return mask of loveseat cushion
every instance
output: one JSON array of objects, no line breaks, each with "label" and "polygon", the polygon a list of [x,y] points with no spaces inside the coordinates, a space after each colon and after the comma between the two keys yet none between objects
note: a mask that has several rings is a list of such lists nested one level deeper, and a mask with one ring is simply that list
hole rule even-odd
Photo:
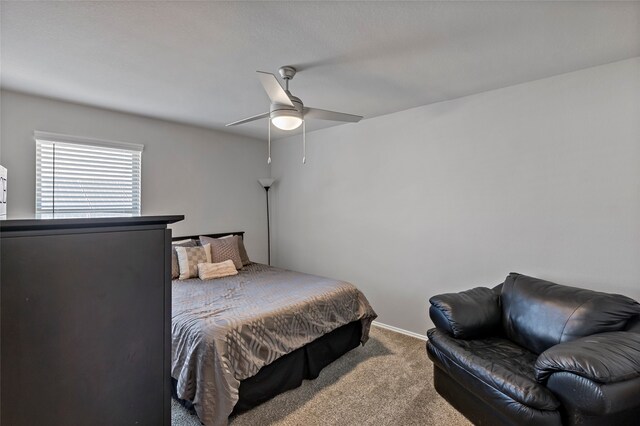
[{"label": "loveseat cushion", "polygon": [[479,340],[468,340],[456,339],[448,335],[443,331],[435,328],[428,331],[428,338],[429,352],[437,365],[446,372],[455,369],[462,369],[468,372],[476,379],[495,390],[526,406],[540,410],[553,411],[559,407],[559,402],[551,392],[535,380],[534,373],[534,364],[537,356],[529,351],[505,339],[494,337]]},{"label": "loveseat cushion", "polygon": [[487,336],[498,333],[501,327],[500,323],[501,313],[499,301],[499,293],[487,288],[479,287],[473,289],[457,293],[440,294],[429,299],[431,305],[429,311],[430,317],[436,326],[456,338],[465,339],[473,339]]},{"label": "loveseat cushion", "polygon": [[539,354],[554,345],[598,333],[624,330],[630,320],[640,313],[640,304],[632,299],[621,295],[605,293],[561,285],[515,273],[511,273],[504,282],[501,295],[502,317],[502,324],[508,338],[535,353]]},{"label": "loveseat cushion", "polygon": [[603,333],[556,345],[545,351],[539,356],[535,364],[535,371],[536,379],[544,384],[551,374],[562,371],[573,373],[599,383],[613,383],[640,377],[640,334],[623,331],[619,332]]}]

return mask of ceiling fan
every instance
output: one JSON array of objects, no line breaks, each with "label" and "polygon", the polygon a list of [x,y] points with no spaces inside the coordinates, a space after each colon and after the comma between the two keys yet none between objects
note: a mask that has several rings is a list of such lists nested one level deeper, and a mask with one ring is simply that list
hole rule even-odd
[{"label": "ceiling fan", "polygon": [[[285,82],[285,89],[281,86],[275,75],[267,72],[257,71],[259,79],[271,102],[270,111],[230,123],[225,126],[232,126],[239,125],[268,117],[270,122],[279,129],[288,131],[303,126],[303,150],[306,150],[305,135],[305,120],[308,118],[335,121],[350,122],[357,122],[361,120],[362,116],[306,107],[301,99],[291,94],[289,90],[289,82],[296,74],[297,70],[291,66],[284,66],[279,68],[279,73]],[[270,152],[270,123],[269,125],[269,155],[268,162],[271,163]],[[303,153],[303,163],[306,162],[306,157]]]}]

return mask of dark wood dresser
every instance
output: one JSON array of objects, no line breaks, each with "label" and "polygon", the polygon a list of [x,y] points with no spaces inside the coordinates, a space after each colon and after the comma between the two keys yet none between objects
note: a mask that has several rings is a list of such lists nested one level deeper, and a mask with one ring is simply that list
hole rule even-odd
[{"label": "dark wood dresser", "polygon": [[170,425],[170,348],[171,302],[170,252],[171,232],[166,225],[181,220],[184,216],[147,216],[69,219],[0,220],[0,423],[7,426],[60,425]]}]

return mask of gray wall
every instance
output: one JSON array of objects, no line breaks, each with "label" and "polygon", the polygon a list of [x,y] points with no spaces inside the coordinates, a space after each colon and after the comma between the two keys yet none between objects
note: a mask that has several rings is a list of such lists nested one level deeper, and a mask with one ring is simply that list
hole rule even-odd
[{"label": "gray wall", "polygon": [[146,215],[161,214],[185,214],[186,220],[173,225],[174,235],[241,230],[246,231],[246,245],[251,259],[266,262],[266,225],[264,191],[256,179],[270,175],[266,160],[266,142],[211,130],[17,93],[3,90],[0,94],[0,118],[2,125],[0,132],[0,163],[8,169],[9,182],[8,195],[8,216],[31,216],[35,210],[35,144],[32,131],[37,130],[103,139],[144,144],[142,159],[142,213]]},{"label": "gray wall", "polygon": [[380,322],[422,334],[431,325],[427,314],[428,298],[435,294],[498,284],[511,270],[572,285],[623,293],[640,300],[640,57],[363,121],[314,132],[307,136],[307,164],[303,166],[300,135],[276,142],[273,151],[272,177],[279,179],[272,193],[274,230],[275,265],[347,280],[361,288],[377,310]]}]

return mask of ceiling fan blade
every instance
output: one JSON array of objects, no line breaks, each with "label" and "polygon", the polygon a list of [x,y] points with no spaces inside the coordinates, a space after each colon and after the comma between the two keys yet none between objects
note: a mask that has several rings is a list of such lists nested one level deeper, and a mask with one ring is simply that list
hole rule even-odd
[{"label": "ceiling fan blade", "polygon": [[240,120],[227,124],[226,123],[227,128],[229,126],[233,126],[242,124],[258,120],[260,119],[269,117],[270,113],[266,112],[267,113],[263,113],[256,115]]},{"label": "ceiling fan blade", "polygon": [[274,75],[270,73],[259,71],[257,71],[258,77],[266,92],[271,101],[275,103],[291,106],[295,106]]},{"label": "ceiling fan blade", "polygon": [[308,118],[336,121],[349,122],[359,122],[363,117],[361,116],[343,113],[313,108],[304,107],[304,115],[305,119]]}]

